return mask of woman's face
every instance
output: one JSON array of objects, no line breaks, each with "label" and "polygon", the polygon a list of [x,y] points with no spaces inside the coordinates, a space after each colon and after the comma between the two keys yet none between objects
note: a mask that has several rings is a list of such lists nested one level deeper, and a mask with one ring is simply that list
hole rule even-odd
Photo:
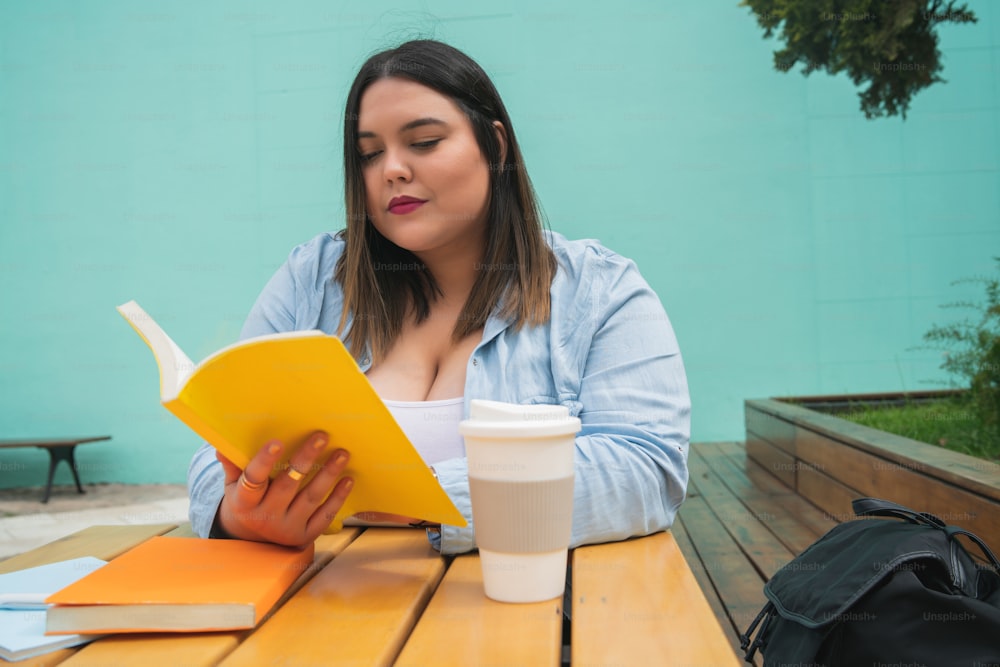
[{"label": "woman's face", "polygon": [[425,261],[461,257],[479,260],[483,252],[490,183],[489,168],[476,140],[469,120],[451,99],[423,85],[401,78],[383,78],[370,85],[362,95],[358,118],[359,139],[357,148],[361,157],[368,215],[380,233],[395,244],[412,252]]}]

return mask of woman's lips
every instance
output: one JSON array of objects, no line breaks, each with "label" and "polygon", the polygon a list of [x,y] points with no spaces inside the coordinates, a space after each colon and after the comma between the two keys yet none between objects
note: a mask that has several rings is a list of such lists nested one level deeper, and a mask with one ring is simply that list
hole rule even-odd
[{"label": "woman's lips", "polygon": [[404,215],[410,213],[418,208],[427,201],[407,196],[399,196],[390,200],[388,208],[389,212],[398,215]]},{"label": "woman's lips", "polygon": [[389,207],[389,212],[396,215],[404,215],[414,211],[425,203],[424,201],[412,201],[410,202],[396,204]]}]

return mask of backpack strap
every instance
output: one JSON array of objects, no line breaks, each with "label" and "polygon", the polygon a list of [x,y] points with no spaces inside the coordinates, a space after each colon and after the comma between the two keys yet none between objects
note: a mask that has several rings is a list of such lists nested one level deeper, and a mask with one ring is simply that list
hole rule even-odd
[{"label": "backpack strap", "polygon": [[929,513],[917,512],[898,504],[885,500],[865,497],[852,500],[852,506],[857,516],[889,516],[903,519],[913,523],[927,525],[944,530],[951,540],[958,535],[963,535],[967,537],[979,547],[995,569],[1000,573],[1000,561],[983,540],[969,531],[955,526],[948,525],[939,518]]},{"label": "backpack strap", "polygon": [[[766,631],[770,623],[773,619],[776,609],[773,602],[768,601],[763,608],[750,625],[744,634],[740,635],[740,648],[745,651],[744,658],[747,662],[752,663],[754,656],[758,649],[763,649],[767,646]],[[758,625],[760,623],[760,628],[752,642],[750,639]]]},{"label": "backpack strap", "polygon": [[900,518],[912,523],[927,525],[941,529],[946,529],[946,523],[934,515],[924,512],[917,512],[898,504],[885,500],[865,497],[852,500],[852,508],[857,516],[884,516]]},{"label": "backpack strap", "polygon": [[954,539],[956,535],[963,535],[967,537],[979,547],[997,572],[1000,573],[1000,561],[985,542],[976,535],[964,529],[954,526],[947,526],[945,529],[950,538]]}]

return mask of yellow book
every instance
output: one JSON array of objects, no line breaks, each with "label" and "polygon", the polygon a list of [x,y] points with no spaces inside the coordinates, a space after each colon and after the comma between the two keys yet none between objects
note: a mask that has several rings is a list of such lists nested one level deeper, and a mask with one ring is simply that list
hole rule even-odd
[{"label": "yellow book", "polygon": [[281,462],[271,475],[281,474],[292,452],[312,432],[323,429],[331,437],[321,461],[339,447],[350,452],[350,462],[343,475],[354,478],[354,487],[330,527],[334,531],[341,527],[345,518],[359,512],[385,512],[462,527],[467,524],[339,339],[320,331],[298,331],[267,335],[235,343],[194,364],[145,311],[133,300],[116,308],[152,350],[160,370],[160,392],[163,405],[241,469],[271,439],[279,439],[287,446]]}]

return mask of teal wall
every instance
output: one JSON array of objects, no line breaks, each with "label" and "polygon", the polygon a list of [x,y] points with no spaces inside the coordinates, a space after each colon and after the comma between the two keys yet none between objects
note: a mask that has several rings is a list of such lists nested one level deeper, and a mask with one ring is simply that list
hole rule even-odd
[{"label": "teal wall", "polygon": [[[925,381],[942,379],[937,353],[912,350],[930,324],[948,317],[937,305],[970,292],[948,286],[956,278],[989,271],[1000,248],[1000,6],[985,0],[972,2],[979,24],[941,28],[946,83],[919,94],[907,119],[865,121],[848,79],[777,73],[757,23],[735,2],[538,3],[528,0],[470,8],[467,1],[387,2],[172,2],[19,0],[0,4],[0,437],[112,434],[112,443],[80,448],[86,481],[181,482],[197,439],[158,404],[155,362],[113,307],[135,297],[195,360],[233,340],[258,291],[295,244],[342,225],[340,134],[343,100],[354,72],[370,52],[416,35],[439,37],[467,51],[491,73],[508,106],[552,228],[574,237],[594,237],[637,262],[666,305],[683,348],[694,404],[695,440],[741,439],[744,397],[930,388]],[[0,451],[0,486],[41,484],[45,466],[41,451]]]}]

